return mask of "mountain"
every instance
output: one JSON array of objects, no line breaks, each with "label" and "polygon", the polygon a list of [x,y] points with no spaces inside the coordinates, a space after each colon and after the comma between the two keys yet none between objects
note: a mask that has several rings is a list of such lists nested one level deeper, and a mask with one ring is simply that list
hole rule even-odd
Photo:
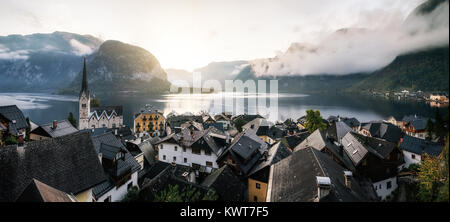
[{"label": "mountain", "polygon": [[1,78],[0,87],[3,91],[20,91],[53,90],[62,86],[67,86],[72,79],[77,75],[80,70],[80,62],[83,56],[89,56],[102,44],[102,40],[89,35],[82,35],[64,32],[55,32],[48,34],[14,35],[0,36],[0,80]]},{"label": "mountain", "polygon": [[193,72],[185,71],[187,70],[173,69],[166,69],[168,76],[169,81],[173,83],[177,80],[182,80],[187,82],[192,85],[193,79],[193,73],[200,73],[202,82],[203,84],[207,80],[216,80],[220,81],[223,85],[225,80],[233,80],[246,65],[248,65],[247,61],[238,60],[240,61],[217,62],[213,62],[203,67],[195,69]]},{"label": "mountain", "polygon": [[[105,93],[121,91],[154,92],[161,92],[169,90],[170,84],[167,80],[167,74],[161,67],[159,61],[149,52],[142,48],[128,44],[113,40],[109,40],[104,42],[94,54],[87,61],[87,67],[89,90],[93,93]],[[60,93],[69,93],[74,94],[79,92],[81,85],[82,75],[80,70],[75,78],[68,87],[60,91]],[[81,59],[79,62],[79,70],[83,69]]]},{"label": "mountain", "polygon": [[365,79],[351,88],[350,91],[383,91],[408,89],[411,90],[434,91],[449,91],[449,46],[421,51],[398,56],[392,63],[380,70],[373,73]]}]

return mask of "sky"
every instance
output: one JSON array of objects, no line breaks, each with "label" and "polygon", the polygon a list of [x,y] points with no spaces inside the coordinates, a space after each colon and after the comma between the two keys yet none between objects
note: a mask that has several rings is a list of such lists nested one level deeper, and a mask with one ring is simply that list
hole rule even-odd
[{"label": "sky", "polygon": [[73,1],[51,0],[32,1],[26,0],[0,0],[0,35],[18,34],[49,33],[56,31],[63,31],[81,34],[89,34],[106,40],[113,39],[140,46],[154,54],[164,68],[184,69],[190,71],[216,61],[250,60],[274,57],[287,50],[293,42],[306,42],[318,45],[320,39],[342,28],[372,28],[383,27],[387,24],[403,21],[410,12],[424,0],[303,0],[156,0],[130,0],[126,1],[108,0],[98,0],[94,1],[80,0]]}]

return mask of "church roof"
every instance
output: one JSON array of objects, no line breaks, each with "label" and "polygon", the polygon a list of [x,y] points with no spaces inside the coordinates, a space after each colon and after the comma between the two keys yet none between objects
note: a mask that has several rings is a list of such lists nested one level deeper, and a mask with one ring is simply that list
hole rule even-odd
[{"label": "church roof", "polygon": [[89,96],[88,83],[87,77],[86,62],[86,58],[84,57],[83,71],[82,82],[82,87],[80,93],[80,98],[83,92],[85,92],[87,96],[88,94]]}]

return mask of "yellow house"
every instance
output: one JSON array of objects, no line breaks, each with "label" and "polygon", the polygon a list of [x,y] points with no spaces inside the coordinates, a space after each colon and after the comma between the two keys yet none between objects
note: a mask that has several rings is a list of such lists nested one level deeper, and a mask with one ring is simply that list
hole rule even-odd
[{"label": "yellow house", "polygon": [[134,123],[134,132],[139,133],[146,131],[147,132],[161,131],[165,131],[166,124],[166,120],[163,114],[157,110],[152,108],[152,107],[147,105],[145,108],[140,111],[140,113],[135,114]]},{"label": "yellow house", "polygon": [[272,165],[285,158],[289,156],[292,152],[281,142],[277,142],[268,150],[267,157],[265,161],[261,162],[258,165],[257,164],[249,175],[248,180],[248,202],[266,202],[266,200],[268,189],[269,178],[271,165]]}]

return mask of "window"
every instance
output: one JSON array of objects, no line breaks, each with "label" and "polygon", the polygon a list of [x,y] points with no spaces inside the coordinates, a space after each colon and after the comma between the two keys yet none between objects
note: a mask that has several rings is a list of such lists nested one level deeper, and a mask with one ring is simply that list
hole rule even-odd
[{"label": "window", "polygon": [[186,152],[186,147],[183,147],[183,152]]},{"label": "window", "polygon": [[391,181],[388,181],[387,184],[387,189],[390,189],[392,186]]},{"label": "window", "polygon": [[86,108],[86,104],[82,104],[82,108]]},{"label": "window", "polygon": [[184,158],[184,163],[187,163],[187,158]]},{"label": "window", "polygon": [[112,125],[112,128],[116,128],[116,124],[114,122]]},{"label": "window", "polygon": [[412,159],[415,159],[415,155],[413,153],[411,156]]},{"label": "window", "polygon": [[205,150],[205,155],[210,156],[211,156],[211,150],[207,149],[209,150]]},{"label": "window", "polygon": [[116,160],[118,160],[122,158],[123,158],[123,153],[122,152],[118,152],[116,155]]},{"label": "window", "polygon": [[163,144],[160,144],[160,149],[163,149]]},{"label": "window", "polygon": [[95,125],[91,125],[93,126],[91,127],[95,129]]},{"label": "window", "polygon": [[176,157],[173,157],[173,162],[176,162]]},{"label": "window", "polygon": [[130,190],[133,186],[133,182],[129,183],[127,186],[127,190]]},{"label": "window", "polygon": [[201,153],[201,149],[200,148],[192,147],[192,152],[193,154],[197,154],[200,155]]},{"label": "window", "polygon": [[212,167],[213,163],[212,165],[212,162],[206,161],[206,166],[208,167]]},{"label": "window", "polygon": [[104,124],[102,124],[102,127],[106,127],[106,125]]},{"label": "window", "polygon": [[261,188],[259,183],[256,183],[256,189],[260,189]]},{"label": "window", "polygon": [[163,155],[163,160],[166,160],[166,155]]},{"label": "window", "polygon": [[255,202],[259,201],[258,200],[257,196],[254,196],[253,201]]},{"label": "window", "polygon": [[177,151],[177,148],[179,147],[175,146],[174,149],[174,151]]}]

